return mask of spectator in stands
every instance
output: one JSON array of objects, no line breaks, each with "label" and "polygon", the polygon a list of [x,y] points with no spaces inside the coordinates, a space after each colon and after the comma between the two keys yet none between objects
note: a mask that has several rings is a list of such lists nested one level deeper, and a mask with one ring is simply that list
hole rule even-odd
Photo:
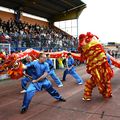
[{"label": "spectator in stands", "polygon": [[116,51],[112,50],[112,57],[115,57],[115,52]]},{"label": "spectator in stands", "polygon": [[115,51],[115,58],[119,57],[118,56],[118,51]]},{"label": "spectator in stands", "polygon": [[0,42],[2,43],[6,43],[6,40],[4,35],[3,32],[2,28],[0,28]]}]

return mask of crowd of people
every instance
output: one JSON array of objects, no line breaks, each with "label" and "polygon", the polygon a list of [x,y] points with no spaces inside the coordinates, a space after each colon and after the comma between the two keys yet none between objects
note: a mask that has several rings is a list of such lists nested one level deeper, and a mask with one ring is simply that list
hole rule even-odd
[{"label": "crowd of people", "polygon": [[22,22],[22,21],[17,22],[11,18],[7,21],[2,21],[4,20],[0,19],[0,43],[10,43],[12,47],[16,49],[17,50],[22,47],[28,48],[32,47],[33,48],[35,47],[41,49],[47,48],[48,49],[57,48],[58,50],[62,48],[70,48],[77,47],[78,42],[76,38],[70,36],[64,32],[58,29],[58,30],[55,28],[44,27],[37,24],[35,24],[33,25],[26,22]]},{"label": "crowd of people", "polygon": [[108,50],[107,53],[113,57],[118,58],[120,57],[119,52],[118,50]]}]

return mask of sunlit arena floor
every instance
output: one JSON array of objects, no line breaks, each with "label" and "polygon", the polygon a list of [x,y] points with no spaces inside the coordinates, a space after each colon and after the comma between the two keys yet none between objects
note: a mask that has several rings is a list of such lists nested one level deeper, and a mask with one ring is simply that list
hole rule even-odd
[{"label": "sunlit arena floor", "polygon": [[[23,94],[20,94],[21,89],[20,80],[8,80],[0,81],[0,120],[102,120],[120,120],[120,69],[114,67],[114,76],[111,81],[113,90],[113,97],[109,99],[105,99],[101,96],[96,87],[93,91],[92,101],[82,101],[82,99],[84,88],[84,84],[82,85],[77,85],[75,80],[69,74],[67,77],[67,81],[63,82],[64,86],[60,88],[59,89],[51,78],[48,79],[53,83],[53,85],[59,92],[67,101],[65,102],[58,102],[53,98],[45,91],[39,92],[33,97],[32,101],[28,110],[25,114],[20,114],[20,110],[22,103],[23,98]],[[84,81],[90,77],[91,76],[86,73],[86,70],[85,65],[80,65],[82,66],[77,67],[77,72],[84,80]],[[56,74],[62,79],[62,75],[64,70],[56,70]]]}]

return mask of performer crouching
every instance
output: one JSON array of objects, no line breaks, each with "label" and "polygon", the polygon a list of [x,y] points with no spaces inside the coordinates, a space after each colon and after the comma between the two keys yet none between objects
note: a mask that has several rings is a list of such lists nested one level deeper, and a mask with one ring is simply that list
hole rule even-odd
[{"label": "performer crouching", "polygon": [[36,70],[36,76],[35,80],[32,81],[28,87],[24,95],[23,104],[20,112],[22,113],[26,112],[28,108],[33,96],[34,96],[37,91],[42,91],[42,89],[44,89],[52,96],[59,101],[65,102],[66,100],[63,98],[62,97],[58,92],[58,91],[53,88],[51,82],[45,77],[47,77],[50,70],[49,71],[49,67],[48,65],[45,61],[46,59],[46,55],[44,53],[40,53],[39,60],[34,61],[30,63],[31,64],[25,66],[24,68],[26,68],[26,69],[31,66],[34,66]]},{"label": "performer crouching", "polygon": [[[31,82],[33,78],[34,80],[36,76],[35,74],[36,74],[34,66],[32,66],[28,67],[25,71],[24,76],[26,76],[21,79],[21,85],[23,90],[19,93],[23,93],[26,92],[27,87],[27,83]],[[33,57],[30,56],[26,57],[26,63],[27,61],[26,65],[27,65],[31,64],[32,60],[32,58]]]}]

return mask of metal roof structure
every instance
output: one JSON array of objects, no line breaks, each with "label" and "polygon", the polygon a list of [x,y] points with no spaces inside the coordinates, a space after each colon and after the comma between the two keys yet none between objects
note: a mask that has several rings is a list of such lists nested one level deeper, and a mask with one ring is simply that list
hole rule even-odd
[{"label": "metal roof structure", "polygon": [[20,10],[20,11],[35,15],[41,17],[46,18],[47,20],[52,22],[64,20],[74,19],[78,18],[83,9],[86,8],[86,4],[84,3],[80,0],[0,0],[0,6],[6,7],[14,10]]}]

